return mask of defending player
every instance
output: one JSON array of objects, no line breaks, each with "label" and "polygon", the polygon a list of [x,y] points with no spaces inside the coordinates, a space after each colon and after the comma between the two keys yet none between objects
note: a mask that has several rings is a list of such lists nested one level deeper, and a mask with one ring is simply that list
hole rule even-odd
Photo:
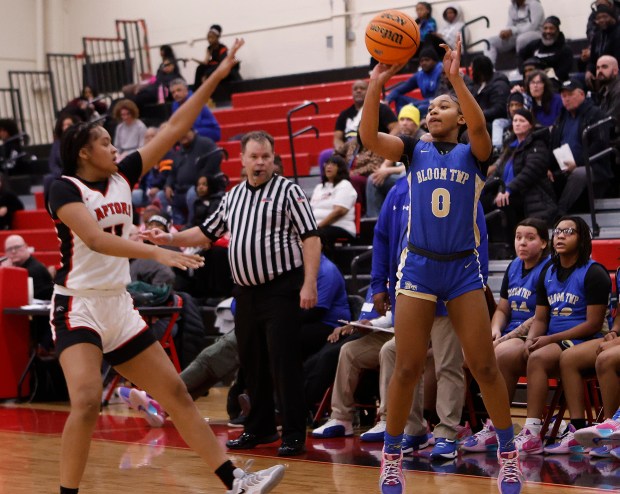
[{"label": "defending player", "polygon": [[[520,493],[523,480],[515,445],[506,386],[496,364],[491,337],[490,321],[483,291],[483,284],[476,248],[479,243],[479,233],[475,225],[476,209],[484,178],[481,168],[491,155],[492,146],[482,111],[465,85],[459,71],[461,48],[460,35],[455,50],[445,45],[444,70],[455,91],[458,100],[448,95],[440,95],[431,102],[427,117],[432,142],[378,133],[378,112],[381,89],[402,66],[378,64],[372,71],[359,130],[364,146],[387,159],[408,163],[411,200],[407,247],[403,251],[399,268],[395,320],[396,348],[396,365],[388,390],[388,416],[380,483],[382,494],[403,494],[404,488],[401,446],[404,428],[412,400],[413,390],[423,370],[437,299],[446,300],[450,319],[461,342],[469,368],[480,385],[486,407],[496,427],[499,440],[498,457],[501,465],[498,486],[502,494]],[[470,145],[458,144],[459,131],[467,123]]]},{"label": "defending player", "polygon": [[183,269],[200,267],[203,263],[202,258],[127,240],[132,219],[131,191],[142,175],[150,170],[190,127],[218,84],[236,64],[235,55],[244,42],[238,39],[229,54],[208,80],[171,118],[168,124],[152,141],[116,164],[117,152],[104,128],[90,122],[76,125],[64,132],[61,149],[64,175],[53,183],[47,204],[61,241],[62,266],[55,280],[51,317],[57,350],[70,395],[71,410],[63,431],[60,462],[60,494],[76,494],[86,465],[92,434],[98,418],[102,392],[101,365],[103,357],[122,375],[155,397],[166,409],[185,441],[209,464],[231,493],[261,494],[270,491],[283,476],[284,467],[280,465],[251,474],[237,468],[228,460],[211,429],[200,415],[174,367],[136,310],[124,286],[130,281],[128,258],[149,258],[170,266]]}]

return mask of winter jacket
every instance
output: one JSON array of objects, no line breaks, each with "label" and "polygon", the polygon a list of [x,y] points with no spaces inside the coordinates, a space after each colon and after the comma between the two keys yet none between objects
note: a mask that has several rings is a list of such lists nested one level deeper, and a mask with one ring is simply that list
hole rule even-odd
[{"label": "winter jacket", "polygon": [[559,80],[564,81],[568,79],[573,63],[573,54],[571,49],[566,43],[565,37],[563,33],[559,31],[558,37],[553,44],[546,47],[542,40],[535,40],[529,43],[518,52],[521,67],[523,62],[529,58],[534,57],[538,58],[544,64],[545,68],[553,68]]},{"label": "winter jacket", "polygon": [[[221,131],[220,126],[215,117],[206,104],[202,109],[199,115],[195,121],[193,127],[197,134],[211,139],[216,142],[221,140]],[[172,113],[176,112],[182,103],[174,101],[172,104]],[[188,98],[192,96],[192,91],[189,91]]]},{"label": "winter jacket", "polygon": [[611,55],[620,61],[620,23],[618,22],[614,25],[610,26],[604,31],[600,30],[595,33],[590,44],[590,57],[587,66],[587,70],[593,74],[596,74],[596,61],[603,55]]},{"label": "winter jacket", "polygon": [[474,93],[475,98],[482,110],[488,125],[495,119],[500,118],[506,118],[507,101],[510,94],[510,86],[507,76],[501,73],[495,72],[491,80],[485,86]]},{"label": "winter jacket", "polygon": [[[581,136],[586,127],[602,119],[607,115],[589,99],[585,99],[581,106],[577,110],[577,115],[579,119],[579,135]],[[613,173],[611,167],[611,156],[592,163],[593,178],[593,182],[604,182],[613,178]],[[604,128],[600,128],[598,132],[594,132],[590,137],[589,152],[590,157],[610,146],[608,135]],[[557,148],[561,145],[564,126],[568,117],[568,111],[563,108],[557,121],[551,132],[551,150]],[[577,166],[584,166],[586,156],[574,156]],[[555,170],[558,171],[559,167],[555,159],[551,160]]]},{"label": "winter jacket", "polygon": [[548,146],[548,128],[534,130],[512,151],[512,147],[500,157],[500,162],[493,176],[501,179],[504,174],[505,167],[512,155],[514,178],[504,187],[519,194],[523,199],[525,217],[534,217],[542,219],[551,224],[557,212],[557,203],[552,185],[547,176],[548,165],[550,158],[550,154]]}]

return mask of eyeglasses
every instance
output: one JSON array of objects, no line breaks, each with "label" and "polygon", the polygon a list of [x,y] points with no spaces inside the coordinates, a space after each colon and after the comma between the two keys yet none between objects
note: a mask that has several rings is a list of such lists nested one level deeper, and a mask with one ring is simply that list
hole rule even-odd
[{"label": "eyeglasses", "polygon": [[542,81],[539,80],[535,81],[530,81],[530,85],[544,85],[544,82]]},{"label": "eyeglasses", "polygon": [[562,228],[564,229],[559,228],[555,228],[553,231],[553,235],[556,236],[563,234],[566,236],[570,236],[576,233],[576,229],[571,227],[567,228]]},{"label": "eyeglasses", "polygon": [[5,248],[5,252],[8,253],[12,253],[17,252],[24,247],[25,247],[25,244],[21,244],[23,245],[19,245],[8,247]]}]

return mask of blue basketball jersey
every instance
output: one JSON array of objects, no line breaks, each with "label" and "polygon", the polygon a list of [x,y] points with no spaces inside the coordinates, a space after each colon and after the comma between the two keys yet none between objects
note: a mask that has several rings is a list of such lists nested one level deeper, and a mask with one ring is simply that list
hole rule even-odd
[{"label": "blue basketball jersey", "polygon": [[506,334],[514,329],[530,318],[534,316],[536,307],[536,289],[540,274],[549,261],[549,256],[544,258],[532,269],[523,277],[523,261],[518,258],[512,261],[507,270],[508,282],[508,300],[511,310],[511,318],[509,323],[504,330],[502,334]]},{"label": "blue basketball jersey", "polygon": [[[586,322],[586,314],[587,308],[585,288],[585,277],[588,270],[595,262],[590,260],[585,265],[575,269],[564,282],[559,281],[557,275],[557,270],[552,266],[546,271],[544,282],[551,313],[548,331],[548,334],[556,334],[570,329],[581,323]],[[576,343],[584,340],[574,340]],[[593,337],[602,336],[598,334]]]},{"label": "blue basketball jersey", "polygon": [[480,233],[476,225],[478,201],[484,182],[484,178],[471,151],[471,145],[458,144],[447,154],[440,154],[434,144],[429,142],[419,141],[413,151],[408,177],[411,192],[410,201],[408,240],[414,247],[439,254],[451,254],[475,249],[480,244]]}]

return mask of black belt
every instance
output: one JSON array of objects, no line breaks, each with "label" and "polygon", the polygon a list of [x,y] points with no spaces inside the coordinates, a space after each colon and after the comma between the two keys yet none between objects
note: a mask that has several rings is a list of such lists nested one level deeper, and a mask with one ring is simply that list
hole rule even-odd
[{"label": "black belt", "polygon": [[408,250],[413,253],[432,259],[437,261],[441,261],[446,262],[460,259],[465,258],[475,253],[474,249],[463,251],[458,252],[450,254],[440,254],[428,251],[415,246],[408,242]]}]

